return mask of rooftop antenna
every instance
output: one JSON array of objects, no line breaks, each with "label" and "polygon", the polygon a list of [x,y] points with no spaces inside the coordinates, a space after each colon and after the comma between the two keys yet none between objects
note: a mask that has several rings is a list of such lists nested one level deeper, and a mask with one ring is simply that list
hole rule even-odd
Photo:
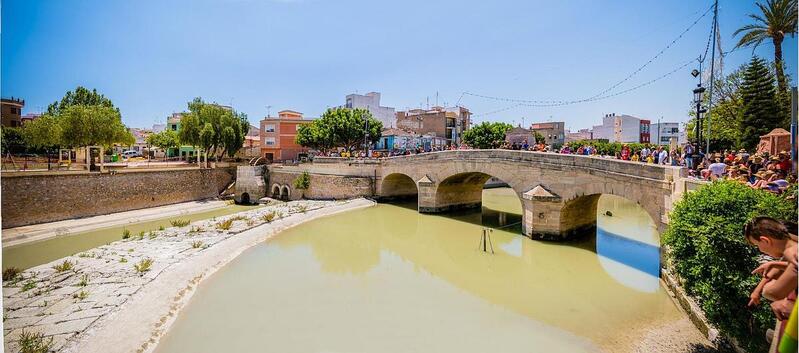
[{"label": "rooftop antenna", "polygon": [[270,118],[270,111],[272,106],[270,105],[268,105],[266,106],[267,110],[267,118]]},{"label": "rooftop antenna", "polygon": [[436,91],[435,104],[437,107],[438,105],[438,101],[439,93],[440,92]]}]

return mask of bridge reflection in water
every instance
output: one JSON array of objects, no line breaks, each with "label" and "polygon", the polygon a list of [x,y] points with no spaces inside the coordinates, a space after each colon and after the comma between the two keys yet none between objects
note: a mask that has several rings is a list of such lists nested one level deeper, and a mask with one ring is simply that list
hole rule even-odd
[{"label": "bridge reflection in water", "polygon": [[[531,352],[569,352],[628,351],[645,334],[641,329],[675,321],[683,317],[663,290],[645,288],[635,277],[658,278],[625,263],[637,263],[626,257],[625,238],[606,243],[604,237],[584,236],[580,241],[562,242],[535,241],[520,235],[522,229],[511,227],[493,231],[495,256],[477,250],[481,228],[512,224],[519,220],[519,197],[509,189],[485,190],[482,212],[463,211],[441,215],[429,215],[417,213],[413,204],[387,204],[320,219],[292,228],[265,243],[252,248],[203,283],[158,347],[157,352],[247,352],[258,346],[262,351],[285,352],[450,352]],[[613,217],[600,221],[600,227],[632,238],[631,244],[657,244],[655,235],[639,229],[629,234],[623,232],[647,221],[623,216],[625,203],[607,205],[600,201],[600,207],[619,207]],[[612,255],[601,255],[609,243]]]}]

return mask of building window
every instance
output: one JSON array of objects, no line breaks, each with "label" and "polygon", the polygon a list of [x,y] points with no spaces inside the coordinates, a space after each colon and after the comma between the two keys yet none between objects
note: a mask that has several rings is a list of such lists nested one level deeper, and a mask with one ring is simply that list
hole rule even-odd
[{"label": "building window", "polygon": [[275,125],[273,124],[269,124],[265,125],[265,132],[275,132]]},{"label": "building window", "polygon": [[271,146],[275,145],[275,138],[273,137],[265,137],[265,145]]}]

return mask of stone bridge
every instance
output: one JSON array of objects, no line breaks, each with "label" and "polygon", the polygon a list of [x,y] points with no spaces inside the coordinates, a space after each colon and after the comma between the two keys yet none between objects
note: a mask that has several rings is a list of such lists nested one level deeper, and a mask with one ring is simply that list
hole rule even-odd
[{"label": "stone bridge", "polygon": [[318,158],[312,163],[295,166],[270,166],[268,171],[269,185],[294,185],[290,182],[303,171],[311,174],[311,187],[303,193],[289,191],[292,198],[304,196],[310,198],[338,198],[360,196],[370,196],[382,199],[418,197],[418,212],[433,213],[481,206],[483,186],[489,178],[495,177],[507,183],[519,196],[523,209],[523,230],[527,236],[540,239],[566,239],[595,227],[597,202],[601,195],[610,194],[626,198],[639,204],[652,218],[662,231],[668,221],[667,215],[673,201],[682,195],[685,183],[678,182],[686,175],[683,168],[574,155],[508,150],[457,150],[387,158],[368,163],[336,158]]}]

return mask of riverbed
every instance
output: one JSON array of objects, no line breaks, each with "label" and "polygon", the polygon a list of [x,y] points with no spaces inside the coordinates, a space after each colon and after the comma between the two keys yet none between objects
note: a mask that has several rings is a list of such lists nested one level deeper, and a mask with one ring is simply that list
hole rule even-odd
[{"label": "riverbed", "polygon": [[2,268],[15,267],[22,270],[107,244],[123,239],[123,231],[127,230],[134,237],[142,232],[147,233],[170,227],[173,220],[182,220],[192,222],[215,218],[255,209],[260,206],[230,205],[207,211],[190,213],[182,215],[107,227],[51,238],[44,240],[6,247],[2,249]]},{"label": "riverbed", "polygon": [[[659,239],[651,218],[636,205],[620,198],[604,196],[600,199],[597,234],[586,234],[581,242],[563,243],[534,241],[520,235],[521,205],[513,190],[502,188],[484,190],[482,210],[444,215],[427,215],[416,212],[414,203],[384,204],[312,221],[292,228],[247,251],[202,283],[157,347],[156,352],[386,352],[533,352],[622,352],[631,351],[650,329],[685,319],[683,315],[658,283]],[[482,251],[481,234],[485,227],[494,229],[490,234],[493,253]]]}]

